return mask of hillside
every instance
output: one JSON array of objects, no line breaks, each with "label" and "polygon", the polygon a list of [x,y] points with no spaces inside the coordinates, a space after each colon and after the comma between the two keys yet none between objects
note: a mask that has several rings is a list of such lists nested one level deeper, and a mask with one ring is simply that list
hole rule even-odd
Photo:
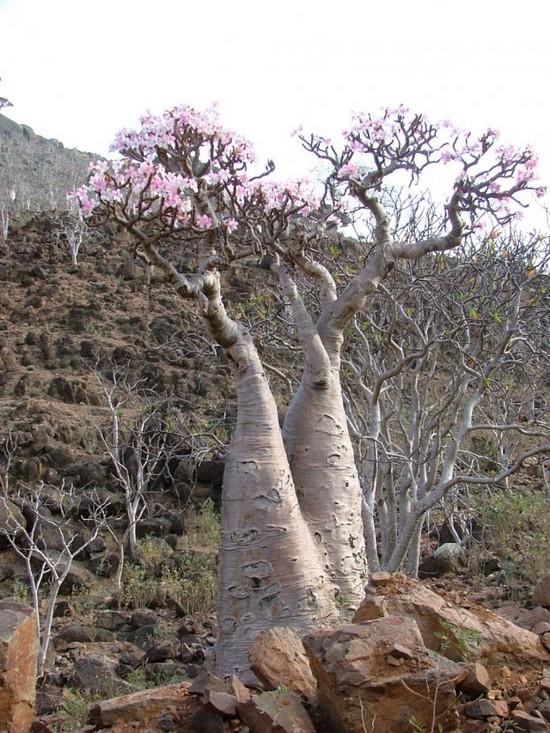
[{"label": "hillside", "polygon": [[58,140],[44,138],[37,134],[28,126],[18,124],[0,113],[0,208],[4,207],[13,212],[23,212],[64,210],[66,206],[66,192],[85,180],[89,163],[98,156],[72,149],[68,149]]}]

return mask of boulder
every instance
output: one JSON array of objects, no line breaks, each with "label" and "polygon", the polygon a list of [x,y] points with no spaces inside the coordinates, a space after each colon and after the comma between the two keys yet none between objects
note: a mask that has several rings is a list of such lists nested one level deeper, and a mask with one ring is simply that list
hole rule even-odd
[{"label": "boulder", "polygon": [[261,632],[254,640],[250,646],[248,655],[251,669],[266,688],[271,690],[283,686],[291,690],[301,698],[310,701],[315,698],[317,686],[300,635],[293,629],[289,627],[276,627]]},{"label": "boulder", "polygon": [[550,574],[548,574],[539,581],[535,588],[532,599],[534,605],[538,606],[542,606],[546,608],[550,608]]},{"label": "boulder", "polygon": [[464,567],[466,554],[464,549],[460,544],[449,542],[441,545],[436,549],[434,553],[421,562],[418,569],[418,574],[419,578],[440,577],[448,573],[457,573],[460,569]]},{"label": "boulder", "polygon": [[33,722],[35,709],[36,667],[39,643],[36,627],[36,616],[34,610],[26,605],[11,599],[0,600],[0,730],[12,733],[28,733]]},{"label": "boulder", "polygon": [[543,645],[538,635],[521,628],[498,614],[468,601],[453,596],[452,600],[434,592],[418,581],[396,573],[385,588],[367,586],[365,599],[353,617],[354,623],[360,623],[372,617],[374,601],[383,614],[414,619],[417,623],[426,646],[450,659],[473,661],[482,658],[484,666],[541,666],[550,664],[550,655]]},{"label": "boulder", "polygon": [[[176,684],[154,689],[150,689],[95,703],[88,708],[86,722],[99,728],[108,728],[115,730],[120,726],[133,724],[136,730],[159,729],[159,722],[162,716],[170,715],[175,720],[183,722],[197,716],[202,709],[202,702],[195,697],[189,695],[187,691],[189,683]],[[186,727],[182,724],[180,730],[197,731],[202,730],[194,725]],[[164,727],[164,731],[176,728],[172,723],[172,727]]]},{"label": "boulder", "polygon": [[133,686],[118,676],[117,672],[118,660],[115,655],[105,653],[99,654],[89,653],[75,660],[73,670],[68,681],[72,687],[107,697],[124,694],[136,690]]},{"label": "boulder", "polygon": [[307,712],[301,703],[299,697],[290,691],[282,689],[251,695],[250,700],[237,706],[238,718],[246,724],[252,733],[315,733],[315,729]]},{"label": "boulder", "polygon": [[433,653],[426,648],[417,624],[411,617],[387,616],[360,624],[353,624],[333,630],[320,631],[304,637],[304,643],[318,686],[318,712],[332,733],[408,733],[415,728],[429,730],[435,725],[435,730],[450,731],[456,728],[457,720],[455,684],[465,679],[468,673],[462,666]]}]

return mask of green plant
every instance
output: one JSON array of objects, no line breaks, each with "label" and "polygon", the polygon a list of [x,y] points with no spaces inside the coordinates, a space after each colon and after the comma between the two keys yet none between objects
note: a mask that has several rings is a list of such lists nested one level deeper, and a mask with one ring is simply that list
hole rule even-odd
[{"label": "green plant", "polygon": [[439,639],[440,643],[439,653],[444,657],[449,650],[456,651],[463,662],[467,661],[471,655],[471,651],[472,645],[477,646],[481,646],[482,640],[482,636],[480,632],[473,629],[464,628],[440,618],[439,620],[440,630],[434,632],[434,636]]},{"label": "green plant", "polygon": [[178,604],[184,614],[192,616],[196,615],[202,616],[215,612],[218,587],[216,556],[208,553],[187,551],[179,553],[174,564],[163,569],[161,581],[166,595]]},{"label": "green plant", "polygon": [[125,567],[120,588],[116,597],[119,606],[125,608],[134,608],[149,607],[154,604],[170,599],[179,605],[184,614],[203,616],[215,612],[218,587],[217,578],[217,559],[213,553],[188,550],[167,556],[162,551],[163,545],[155,538],[148,538],[137,545],[142,552],[139,558],[139,564],[129,562]]},{"label": "green plant", "polygon": [[126,681],[141,690],[147,689],[154,686],[151,682],[147,680],[144,667],[139,667],[132,670],[126,675]]},{"label": "green plant", "polygon": [[92,427],[87,426],[81,429],[81,434],[80,443],[88,455],[94,455],[99,451],[100,440],[96,429]]},{"label": "green plant", "polygon": [[126,677],[126,681],[140,690],[144,690],[149,689],[163,685],[180,683],[184,680],[184,676],[180,674],[174,674],[173,671],[165,672],[156,670],[150,677],[143,666],[130,671]]},{"label": "green plant", "polygon": [[157,567],[173,553],[172,549],[163,538],[154,537],[149,535],[141,539],[137,542],[137,557],[140,565],[147,573],[152,574],[156,571]]},{"label": "green plant", "polygon": [[189,513],[187,523],[187,537],[189,545],[213,550],[218,548],[220,536],[220,516],[212,499],[208,498],[203,500],[198,509]]},{"label": "green plant", "polygon": [[81,726],[84,722],[87,711],[90,704],[104,698],[103,694],[69,687],[64,689],[63,694],[63,700],[58,707],[56,711],[56,716],[59,722],[56,729],[60,733],[70,733]]},{"label": "green plant", "polygon": [[482,530],[482,544],[497,556],[501,564],[506,585],[513,590],[520,580],[535,582],[546,572],[550,564],[550,546],[547,539],[550,534],[550,505],[542,491],[502,489],[493,493],[490,501],[483,502],[479,511],[479,519]]},{"label": "green plant", "polygon": [[131,563],[127,563],[124,570],[121,587],[116,594],[116,599],[120,607],[127,608],[142,608],[150,606],[158,596],[158,580],[148,574],[147,568]]},{"label": "green plant", "polygon": [[27,582],[21,578],[16,578],[13,583],[12,590],[13,597],[17,600],[28,605],[32,605],[32,598],[30,589]]}]

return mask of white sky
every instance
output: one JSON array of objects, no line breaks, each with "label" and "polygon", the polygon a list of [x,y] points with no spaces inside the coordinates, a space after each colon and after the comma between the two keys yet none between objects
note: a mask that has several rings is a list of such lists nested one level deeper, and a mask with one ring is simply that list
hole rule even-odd
[{"label": "white sky", "polygon": [[134,125],[146,108],[156,112],[183,102],[204,108],[217,100],[225,124],[253,139],[262,158],[273,157],[282,174],[304,175],[312,163],[289,133],[298,126],[332,136],[347,126],[352,111],[369,111],[402,103],[435,119],[449,118],[459,126],[481,131],[488,126],[501,130],[503,142],[519,145],[530,143],[540,153],[542,182],[550,184],[550,45],[545,5],[541,0],[507,3],[502,0],[301,0],[27,0],[0,0],[0,96],[8,97],[15,106],[3,111],[12,119],[31,126],[38,134],[59,139],[67,146],[104,154],[117,129]]}]

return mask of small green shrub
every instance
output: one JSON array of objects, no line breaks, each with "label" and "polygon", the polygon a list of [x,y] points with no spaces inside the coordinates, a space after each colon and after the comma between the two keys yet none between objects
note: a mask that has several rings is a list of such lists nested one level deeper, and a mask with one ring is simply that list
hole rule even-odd
[{"label": "small green shrub", "polygon": [[13,597],[17,600],[28,605],[32,605],[32,598],[31,593],[28,582],[22,578],[16,578],[13,583],[12,590]]},{"label": "small green shrub", "polygon": [[144,569],[150,574],[154,574],[163,561],[165,561],[173,552],[172,548],[168,545],[164,539],[152,536],[147,536],[137,541],[137,553],[139,564]]},{"label": "small green shrub", "polygon": [[483,545],[497,556],[501,563],[507,584],[512,586],[519,581],[535,582],[547,572],[550,565],[550,545],[547,540],[550,535],[550,505],[542,491],[503,489],[493,493],[490,500],[482,504],[479,517],[483,533]]},{"label": "small green shrub", "polygon": [[187,541],[190,546],[195,546],[207,550],[217,550],[220,539],[220,516],[212,499],[206,498],[200,505],[196,511],[189,513],[186,524],[187,530]]},{"label": "small green shrub", "polygon": [[151,606],[157,600],[159,588],[158,579],[151,575],[145,567],[128,562],[125,566],[121,586],[116,595],[116,599],[120,607],[125,608],[143,608]]},{"label": "small green shrub", "polygon": [[194,616],[203,616],[213,613],[216,607],[217,593],[218,588],[217,577],[215,573],[205,568],[198,577],[192,578],[184,577],[175,569],[168,569],[163,575],[162,582],[167,596],[175,601],[185,615]]},{"label": "small green shrub", "polygon": [[124,608],[139,608],[155,606],[171,600],[179,605],[184,614],[192,616],[203,616],[214,612],[217,598],[217,557],[211,553],[189,550],[176,553],[158,563],[153,563],[150,556],[144,565],[128,563],[124,570],[121,587],[117,595],[118,604]]},{"label": "small green shrub", "polygon": [[55,729],[59,733],[71,733],[84,724],[88,708],[93,703],[104,698],[106,696],[85,690],[66,687],[63,693],[63,702],[61,702],[56,711],[56,716],[59,721]]}]

